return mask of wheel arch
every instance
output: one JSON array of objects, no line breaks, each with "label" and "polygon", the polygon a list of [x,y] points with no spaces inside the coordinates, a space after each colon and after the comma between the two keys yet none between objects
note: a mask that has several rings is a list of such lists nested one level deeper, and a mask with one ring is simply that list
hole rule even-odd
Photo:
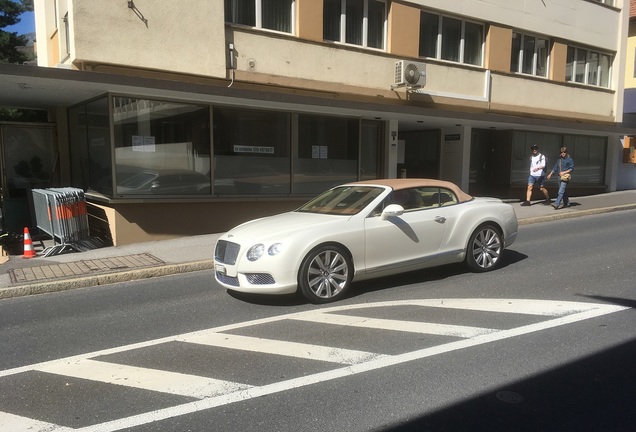
[{"label": "wheel arch", "polygon": [[352,281],[355,276],[356,265],[354,260],[353,255],[348,247],[344,243],[333,240],[328,240],[316,244],[304,251],[300,259],[296,268],[296,273],[297,279],[300,275],[300,271],[302,264],[305,260],[309,254],[320,248],[327,246],[335,246],[341,249],[346,253],[349,260],[352,266]]},{"label": "wheel arch", "polygon": [[470,230],[469,234],[466,239],[464,249],[467,253],[468,249],[468,246],[470,242],[470,239],[474,233],[483,227],[488,225],[493,226],[501,237],[503,243],[505,244],[505,236],[503,227],[498,222],[491,220],[483,220],[477,224]]}]

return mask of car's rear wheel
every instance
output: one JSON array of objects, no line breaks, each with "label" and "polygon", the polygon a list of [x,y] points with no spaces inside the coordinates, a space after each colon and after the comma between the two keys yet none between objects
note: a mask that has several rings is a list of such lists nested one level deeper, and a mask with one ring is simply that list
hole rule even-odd
[{"label": "car's rear wheel", "polygon": [[479,227],[471,236],[468,244],[466,260],[467,264],[471,270],[478,272],[485,272],[495,269],[499,264],[501,255],[503,248],[501,235],[498,229],[493,225],[487,224]]},{"label": "car's rear wheel", "polygon": [[351,282],[353,274],[353,267],[348,254],[342,247],[335,245],[324,245],[313,250],[306,256],[302,263],[299,271],[298,282],[301,294],[309,301],[316,304],[321,303],[325,303],[334,301],[342,297],[348,288]]}]

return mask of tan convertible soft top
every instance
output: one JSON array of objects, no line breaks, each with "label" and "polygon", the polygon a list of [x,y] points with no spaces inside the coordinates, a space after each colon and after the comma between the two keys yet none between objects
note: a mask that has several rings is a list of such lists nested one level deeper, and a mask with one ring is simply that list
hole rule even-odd
[{"label": "tan convertible soft top", "polygon": [[450,189],[457,197],[459,202],[464,202],[472,200],[473,197],[461,190],[458,186],[451,182],[436,179],[416,178],[400,178],[396,179],[379,179],[356,182],[354,184],[380,185],[390,187],[395,190],[420,187],[437,187]]}]

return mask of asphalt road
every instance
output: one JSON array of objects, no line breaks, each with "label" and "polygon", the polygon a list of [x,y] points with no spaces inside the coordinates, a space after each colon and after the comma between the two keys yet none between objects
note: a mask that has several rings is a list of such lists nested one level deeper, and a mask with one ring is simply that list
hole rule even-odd
[{"label": "asphalt road", "polygon": [[[636,286],[633,275],[636,210],[520,227],[519,238],[505,257],[504,268],[485,274],[471,274],[458,265],[357,284],[349,299],[319,308],[292,297],[233,296],[216,286],[209,271],[0,301],[0,431],[35,426],[35,430],[224,431],[344,431],[397,430],[440,431],[510,430],[521,431],[633,431],[636,372],[632,365],[636,354],[635,325]],[[167,388],[168,374],[151,381],[149,371],[180,373],[181,389]],[[94,371],[113,364],[126,366],[123,370],[104,369],[106,377],[94,377]],[[239,387],[210,396],[217,385]],[[277,343],[260,346],[263,339]]]}]

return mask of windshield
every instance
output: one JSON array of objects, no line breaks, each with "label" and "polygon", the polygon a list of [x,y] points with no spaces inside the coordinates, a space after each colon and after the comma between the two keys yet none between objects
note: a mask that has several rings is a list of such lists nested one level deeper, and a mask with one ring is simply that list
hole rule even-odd
[{"label": "windshield", "polygon": [[385,190],[379,187],[361,186],[342,186],[329,190],[313,199],[298,209],[297,212],[303,212],[327,214],[340,215],[353,215],[358,213]]}]

